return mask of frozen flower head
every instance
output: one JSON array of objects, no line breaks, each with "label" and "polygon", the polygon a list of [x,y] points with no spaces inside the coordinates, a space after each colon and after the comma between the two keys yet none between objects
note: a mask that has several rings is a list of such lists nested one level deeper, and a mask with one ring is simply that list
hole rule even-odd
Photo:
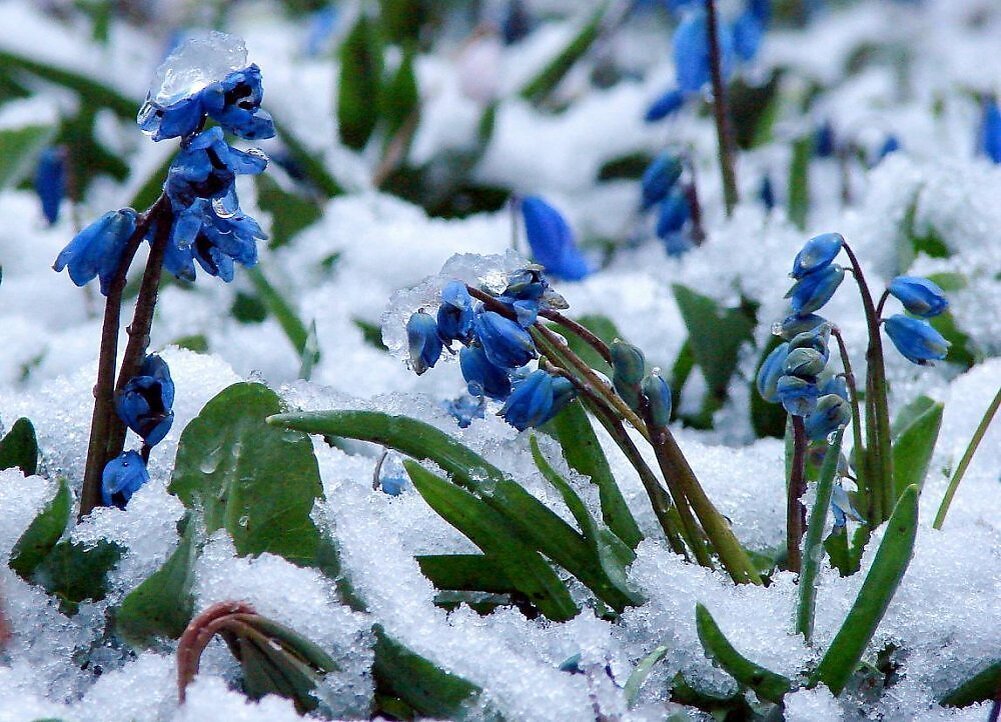
[{"label": "frozen flower head", "polygon": [[140,455],[134,451],[128,451],[108,462],[103,470],[101,488],[102,502],[104,506],[114,506],[120,509],[124,509],[132,495],[150,479],[145,465]]},{"label": "frozen flower head", "polygon": [[170,165],[164,189],[174,209],[179,211],[188,207],[198,198],[213,200],[224,212],[233,213],[238,207],[235,192],[235,180],[237,175],[256,175],[262,173],[267,165],[267,157],[259,151],[244,152],[228,145],[220,128],[214,127],[184,141],[180,151]]},{"label": "frozen flower head", "polygon": [[141,437],[148,446],[153,446],[163,439],[171,427],[174,415],[172,410],[175,388],[166,362],[156,354],[148,354],[145,359],[138,375],[129,380],[115,398],[117,413],[124,423]]},{"label": "frozen flower head", "polygon": [[208,115],[228,131],[247,139],[262,139],[274,136],[274,127],[270,116],[260,108],[263,93],[259,68],[255,65],[248,65],[246,48],[242,40],[233,35],[212,31],[196,34],[177,47],[156,70],[146,101],[136,117],[140,127],[157,141],[175,137],[186,137],[198,131]]},{"label": "frozen flower head", "polygon": [[522,431],[528,428],[541,426],[552,418],[573,399],[575,393],[571,382],[560,376],[554,376],[542,370],[536,370],[514,383],[513,390],[499,413],[509,424]]}]

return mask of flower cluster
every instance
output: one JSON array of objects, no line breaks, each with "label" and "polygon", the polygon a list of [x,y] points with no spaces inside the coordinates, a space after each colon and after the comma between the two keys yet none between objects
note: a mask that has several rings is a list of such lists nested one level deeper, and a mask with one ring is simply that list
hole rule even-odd
[{"label": "flower cluster", "polygon": [[465,284],[459,281],[448,282],[441,291],[441,303],[434,317],[422,308],[412,314],[407,323],[407,338],[411,368],[419,375],[434,366],[446,350],[452,354],[454,341],[460,344],[459,363],[471,400],[452,402],[454,414],[462,425],[467,425],[473,417],[482,414],[482,400],[486,398],[504,402],[498,414],[519,430],[541,425],[550,419],[574,397],[571,381],[541,369],[529,370],[526,365],[539,355],[528,329],[535,321],[540,310],[553,307],[557,298],[539,268],[530,266],[509,274],[504,292],[492,295],[493,303],[488,305],[472,298]]},{"label": "flower cluster", "polygon": [[673,153],[665,151],[656,157],[645,170],[641,180],[641,193],[640,212],[645,213],[657,208],[656,234],[662,240],[669,255],[678,256],[690,250],[693,244],[690,233],[685,233],[686,225],[692,217],[692,202],[687,185],[680,182],[683,170],[682,160]]}]

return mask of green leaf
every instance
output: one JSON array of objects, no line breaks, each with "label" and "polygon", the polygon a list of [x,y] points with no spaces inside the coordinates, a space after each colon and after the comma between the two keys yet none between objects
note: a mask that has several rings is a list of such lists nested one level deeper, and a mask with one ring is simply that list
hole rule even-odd
[{"label": "green leaf", "polygon": [[597,181],[626,180],[640,180],[643,174],[654,158],[649,152],[637,151],[628,154],[616,157],[602,164],[598,170]]},{"label": "green leaf", "polygon": [[754,691],[760,698],[779,703],[792,686],[791,680],[752,662],[740,654],[728,641],[707,609],[701,604],[697,604],[696,611],[697,632],[706,653],[738,682]]},{"label": "green leaf", "polygon": [[16,420],[9,431],[0,441],[0,470],[18,467],[25,476],[31,476],[37,472],[38,450],[37,441],[33,425],[29,419],[23,417]]},{"label": "green leaf", "polygon": [[941,705],[951,707],[963,707],[992,699],[1001,683],[1001,658],[990,662],[979,671],[944,695],[940,700]]},{"label": "green leaf", "polygon": [[[892,447],[895,493],[895,498],[900,496],[907,487],[913,484],[921,490],[927,473],[942,421],[943,404],[932,402],[930,406],[924,406],[923,411],[910,418],[899,416],[894,423]],[[932,401],[922,396],[919,400]]]},{"label": "green leaf", "polygon": [[302,173],[314,189],[328,199],[342,194],[344,191],[340,184],[327,170],[324,164],[322,152],[307,148],[287,126],[275,120],[276,133],[284,145],[292,162]]},{"label": "green leaf", "polygon": [[518,591],[502,567],[489,557],[481,554],[444,554],[442,555],[426,555],[415,557],[423,575],[428,578],[437,589],[445,590],[474,591],[502,594]]},{"label": "green leaf", "polygon": [[32,573],[30,581],[43,587],[48,593],[57,597],[61,611],[71,615],[76,613],[80,603],[86,600],[99,601],[105,598],[107,590],[107,573],[117,564],[126,549],[115,543],[102,539],[91,545],[64,540],[57,542]]},{"label": "green leaf", "polygon": [[847,531],[843,526],[842,528],[832,532],[824,541],[824,548],[828,555],[832,567],[838,570],[840,576],[844,577],[854,573],[855,569],[848,546]]},{"label": "green leaf", "polygon": [[954,363],[968,369],[977,363],[982,357],[982,353],[973,340],[963,331],[959,327],[953,314],[948,310],[929,320],[930,324],[951,344],[945,360],[950,363]]},{"label": "green leaf", "polygon": [[741,149],[747,150],[771,141],[772,137],[772,128],[781,103],[781,96],[778,92],[780,72],[773,72],[767,82],[762,84],[749,84],[738,78],[729,84],[728,97],[736,142]]},{"label": "green leaf", "polygon": [[854,603],[845,620],[811,678],[811,683],[822,682],[837,696],[860,661],[867,645],[881,620],[906,570],[912,555],[918,520],[918,488],[912,485],[900,496],[889,520],[876,556]]},{"label": "green leaf", "polygon": [[266,552],[278,554],[295,563],[308,564],[315,562],[319,533],[310,516],[315,500],[322,497],[322,487],[310,439],[302,433],[278,429],[265,423],[265,418],[281,410],[278,395],[260,383],[237,383],[220,392],[183,431],[179,443],[169,491],[178,496],[189,509],[202,509],[207,534],[223,527],[229,532],[240,555],[254,555]]},{"label": "green leaf", "polygon": [[637,605],[643,602],[642,596],[628,585],[626,566],[634,560],[635,554],[622,540],[597,523],[580,497],[569,484],[549,463],[542,454],[535,436],[530,437],[531,452],[536,465],[547,481],[559,491],[563,499],[598,559],[605,577],[600,585],[589,586],[594,593],[619,613],[628,605]]},{"label": "green leaf", "polygon": [[577,61],[585,55],[599,35],[604,17],[609,3],[603,2],[594,13],[555,58],[525,84],[519,92],[520,96],[534,103],[540,103],[552,92]]},{"label": "green leaf", "polygon": [[115,616],[116,632],[134,647],[150,647],[156,638],[178,639],[192,618],[194,606],[192,590],[194,579],[194,564],[199,552],[199,545],[196,536],[196,523],[189,517],[178,546],[161,567],[125,596]]},{"label": "green leaf", "polygon": [[726,399],[729,382],[737,366],[739,349],[744,342],[753,340],[753,331],[756,321],[753,313],[747,308],[723,308],[717,301],[678,284],[673,284],[673,289],[680,311],[689,333],[688,342],[695,360],[707,382],[708,390],[702,412],[710,414],[721,406]]},{"label": "green leaf", "polygon": [[515,587],[531,601],[548,619],[562,621],[574,617],[579,611],[565,586],[545,560],[527,543],[505,517],[471,493],[431,473],[414,460],[405,460],[404,465],[415,487],[428,504],[444,519],[467,537],[496,564],[502,568]]},{"label": "green leaf", "polygon": [[548,425],[561,445],[564,457],[570,468],[588,477],[598,488],[603,520],[610,530],[618,536],[628,547],[633,548],[644,538],[626,502],[612,473],[606,457],[585,410],[579,401],[575,400],[561,411]]},{"label": "green leaf", "polygon": [[384,134],[387,146],[414,114],[420,112],[420,96],[414,68],[414,52],[408,49],[404,53],[401,63],[395,74],[380,88],[379,103],[380,113],[385,124]]},{"label": "green leaf", "polygon": [[301,358],[305,359],[308,351],[310,369],[319,361],[319,352],[317,348],[310,349],[310,331],[288,302],[268,280],[257,265],[246,270],[248,276],[255,288],[261,301],[271,315],[275,317],[290,342]]},{"label": "green leaf", "polygon": [[32,573],[52,550],[64,532],[69,521],[73,497],[66,477],[58,477],[56,494],[36,517],[22,534],[13,548],[9,562],[9,567],[25,580],[29,580]]},{"label": "green leaf", "polygon": [[813,152],[814,141],[812,134],[808,134],[794,141],[792,148],[792,158],[789,170],[788,205],[788,218],[801,230],[805,229],[810,200],[809,187],[809,167]]},{"label": "green leaf", "polygon": [[337,106],[337,113],[339,137],[344,144],[356,150],[363,148],[374,131],[378,117],[376,104],[379,94],[383,69],[382,46],[375,23],[362,13],[346,37],[339,51],[340,67]]},{"label": "green leaf", "polygon": [[268,245],[272,250],[286,245],[297,233],[315,223],[322,216],[322,210],[318,201],[284,190],[269,174],[259,174],[256,179],[258,205],[272,216],[271,235]]},{"label": "green leaf", "polygon": [[352,322],[362,333],[363,340],[371,347],[384,351],[388,350],[382,338],[381,326],[359,318],[353,318]]},{"label": "green leaf", "polygon": [[9,128],[0,130],[0,189],[14,186],[34,171],[39,155],[52,141],[55,136],[55,128],[48,125],[27,125],[19,128]]},{"label": "green leaf", "polygon": [[376,443],[417,459],[427,459],[436,463],[458,484],[486,502],[519,530],[522,539],[530,540],[533,547],[587,584],[601,574],[600,566],[583,537],[557,515],[499,469],[447,434],[428,424],[411,418],[370,411],[318,411],[278,414],[268,419],[268,423],[326,436],[351,438]]},{"label": "green leaf", "polygon": [[389,42],[411,47],[420,39],[421,24],[426,20],[426,4],[420,0],[380,0],[380,23]]},{"label": "green leaf", "polygon": [[[459,676],[442,670],[425,658],[415,653],[389,636],[381,625],[376,624],[372,627],[376,638],[373,671],[377,692],[400,699],[423,716],[440,719],[463,720],[466,712],[475,706],[475,701],[482,693],[481,688]],[[499,719],[495,714],[489,719]]]},{"label": "green leaf", "polygon": [[750,383],[750,403],[751,423],[757,438],[769,437],[783,438],[786,420],[786,413],[781,404],[766,402],[757,391],[756,380],[758,372],[770,353],[783,342],[779,336],[771,336],[768,342],[763,349]]},{"label": "green leaf", "polygon": [[623,694],[628,708],[632,708],[637,698],[640,688],[647,678],[655,665],[658,662],[666,655],[669,649],[665,644],[656,648],[639,662],[628,678],[623,689]]}]

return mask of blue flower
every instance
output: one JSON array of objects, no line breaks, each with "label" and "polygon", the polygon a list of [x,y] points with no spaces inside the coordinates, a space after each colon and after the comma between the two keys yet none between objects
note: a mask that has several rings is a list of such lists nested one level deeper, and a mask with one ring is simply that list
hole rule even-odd
[{"label": "blue flower", "polygon": [[898,151],[901,147],[899,140],[895,135],[891,134],[885,138],[883,143],[877,151],[875,161],[873,165],[877,164],[890,154]]},{"label": "blue flower", "polygon": [[759,393],[764,400],[773,403],[778,402],[777,389],[778,379],[784,374],[783,369],[789,346],[788,342],[783,342],[769,353],[759,368],[756,378],[756,386]]},{"label": "blue flower", "polygon": [[646,211],[665,199],[680,177],[683,169],[680,159],[675,155],[669,152],[663,152],[654,159],[644,171],[641,181],[641,210]]},{"label": "blue flower", "polygon": [[172,404],[174,399],[174,385],[166,362],[158,355],[150,354],[145,357],[138,375],[129,380],[115,396],[116,411],[123,422],[131,429],[144,439],[146,445],[153,446],[163,439],[171,427],[173,420]]},{"label": "blue flower", "polygon": [[436,364],[443,351],[443,345],[438,333],[437,325],[434,318],[421,309],[410,317],[406,326],[411,367],[416,374],[420,375]]},{"label": "blue flower", "polygon": [[750,61],[756,56],[760,48],[766,27],[760,14],[753,7],[749,7],[738,16],[733,25],[732,29],[734,50],[738,58],[744,61]]},{"label": "blue flower", "polygon": [[648,108],[644,116],[644,120],[649,123],[658,121],[676,112],[682,108],[686,99],[686,93],[677,88],[673,88],[668,91],[656,99]]},{"label": "blue flower", "polygon": [[548,282],[542,274],[541,269],[537,266],[531,266],[509,273],[507,279],[507,285],[499,298],[503,301],[526,300],[542,303],[550,290]]},{"label": "blue flower", "polygon": [[175,210],[187,209],[197,198],[216,199],[226,205],[231,212],[238,210],[235,200],[235,176],[245,174],[258,175],[267,167],[267,158],[261,152],[242,152],[225,143],[222,128],[214,127],[182,142],[181,149],[169,167],[164,189]]},{"label": "blue flower", "polygon": [[453,400],[443,402],[442,406],[447,412],[453,416],[460,428],[467,428],[471,423],[474,418],[484,418],[485,404],[483,395],[478,396],[465,394]]},{"label": "blue flower", "polygon": [[949,304],[944,292],[938,285],[928,279],[921,277],[897,276],[889,285],[888,289],[889,293],[901,301],[907,311],[915,315],[925,318],[929,318],[939,315],[947,309]]},{"label": "blue flower", "polygon": [[825,120],[821,125],[817,127],[814,133],[814,156],[821,158],[827,158],[834,155],[836,148],[836,141],[833,126],[829,120]]},{"label": "blue flower", "polygon": [[826,323],[826,319],[816,314],[798,315],[794,314],[789,316],[773,327],[773,332],[785,339],[790,340],[801,333],[814,331],[822,324]]},{"label": "blue flower", "polygon": [[931,361],[944,359],[951,344],[926,321],[897,314],[883,321],[885,330],[898,351],[911,362],[920,365],[929,365]]},{"label": "blue flower", "polygon": [[532,28],[532,18],[523,0],[510,0],[507,4],[501,24],[501,30],[505,45],[512,45],[518,42],[528,35]]},{"label": "blue flower", "polygon": [[819,389],[815,382],[795,376],[783,375],[778,380],[776,387],[776,394],[778,399],[789,414],[797,416],[808,416],[816,407],[819,396]]},{"label": "blue flower", "polygon": [[982,105],[982,117],[979,131],[978,148],[981,153],[995,163],[1001,163],[1001,111],[995,98],[984,98]]},{"label": "blue flower", "polygon": [[460,368],[469,393],[474,396],[486,396],[493,399],[500,400],[507,398],[511,391],[511,382],[506,370],[491,363],[480,346],[472,346],[461,349],[459,354]]},{"label": "blue flower", "polygon": [[[706,13],[701,10],[687,14],[678,25],[674,37],[674,58],[677,83],[681,91],[688,93],[698,93],[710,80],[710,54],[709,50]],[[721,58],[721,69],[724,80],[728,77],[732,66],[733,46],[733,38],[731,32],[720,23],[717,28],[717,35]]]},{"label": "blue flower", "polygon": [[785,374],[796,376],[807,379],[815,379],[825,368],[827,359],[818,351],[812,348],[791,348],[788,353],[783,364],[783,370]]},{"label": "blue flower", "polygon": [[[204,199],[196,199],[190,206],[176,214],[164,261],[165,269],[180,279],[191,281],[195,279],[195,260],[208,275],[221,277],[225,282],[233,281],[236,261],[247,268],[256,265],[258,259],[257,242],[267,237],[255,219],[242,213],[239,209],[231,216],[223,217],[217,214],[212,204]],[[154,228],[147,237],[156,237]]]},{"label": "blue flower", "polygon": [[804,426],[808,439],[812,441],[817,441],[827,438],[831,433],[844,426],[851,420],[851,411],[848,402],[840,396],[835,394],[828,394],[820,396],[813,411],[804,419]]},{"label": "blue flower", "polygon": [[787,292],[786,297],[790,299],[790,304],[794,313],[798,315],[807,315],[823,307],[830,299],[836,291],[844,277],[844,269],[836,263],[805,275]]},{"label": "blue flower", "polygon": [[776,204],[776,200],[773,185],[770,176],[765,175],[762,179],[759,189],[758,196],[759,199],[767,211],[772,211]]},{"label": "blue flower", "polygon": [[446,344],[456,339],[464,344],[469,343],[472,337],[472,326],[474,314],[471,297],[464,283],[457,281],[452,281],[444,286],[441,293],[442,303],[437,312],[437,322],[439,335]]},{"label": "blue flower", "polygon": [[397,474],[386,474],[385,476],[381,476],[379,480],[379,489],[384,493],[390,496],[398,496],[402,494],[407,485],[407,480],[403,475]]},{"label": "blue flower", "polygon": [[655,369],[643,380],[642,391],[647,401],[650,420],[655,427],[666,428],[670,421],[672,410],[672,393],[669,385]]},{"label": "blue flower", "polygon": [[672,235],[680,233],[685,223],[689,219],[691,212],[689,201],[683,189],[675,186],[663,201],[660,206],[656,228],[656,233],[659,238],[666,240]]},{"label": "blue flower", "polygon": [[820,387],[821,396],[833,394],[839,396],[845,400],[849,400],[847,384],[845,377],[841,375],[834,375],[825,381]]},{"label": "blue flower", "polygon": [[106,464],[102,474],[101,492],[103,506],[114,506],[120,509],[124,509],[133,494],[150,479],[145,465],[140,455],[134,451],[128,451],[113,459]]},{"label": "blue flower", "polygon": [[591,271],[585,259],[576,246],[572,231],[564,218],[557,210],[537,196],[528,196],[520,200],[520,204],[525,223],[526,233],[535,260],[542,265],[547,273],[569,280],[579,280],[589,275]]},{"label": "blue flower", "polygon": [[229,73],[221,82],[211,84],[201,91],[202,104],[206,113],[227,131],[247,140],[257,140],[271,138],[276,134],[272,117],[260,107],[263,95],[260,69],[255,63],[246,68]]},{"label": "blue flower", "polygon": [[137,214],[133,209],[128,208],[106,213],[99,219],[82,230],[59,254],[53,266],[57,273],[68,267],[70,278],[78,286],[83,286],[96,276],[100,279],[101,293],[107,297],[113,278],[118,270],[126,243],[136,230]]},{"label": "blue flower", "polygon": [[857,522],[863,522],[864,520],[860,513],[855,509],[848,494],[840,484],[835,484],[833,490],[831,502],[831,508],[834,515],[834,530],[845,528],[847,519],[850,518]]},{"label": "blue flower", "polygon": [[510,424],[519,430],[540,426],[555,416],[574,397],[574,390],[570,381],[562,377],[551,375],[541,370],[536,370],[514,383],[513,390],[502,408],[498,413]]},{"label": "blue flower", "polygon": [[790,274],[794,279],[800,279],[810,273],[821,270],[830,265],[844,245],[844,237],[839,233],[825,233],[811,238],[797,254],[794,260],[793,268]]},{"label": "blue flower", "polygon": [[789,351],[802,348],[814,350],[820,354],[826,364],[829,357],[829,340],[832,328],[830,323],[824,322],[809,330],[800,333],[793,337],[789,342]]},{"label": "blue flower", "polygon": [[517,323],[495,312],[482,310],[474,319],[474,333],[480,343],[487,358],[492,364],[506,369],[521,367],[536,356],[536,349],[529,333]]},{"label": "blue flower", "polygon": [[58,219],[60,205],[66,190],[66,176],[65,172],[66,158],[66,150],[63,146],[48,147],[40,154],[36,170],[35,181],[35,190],[41,202],[43,214],[50,225],[55,224]]}]

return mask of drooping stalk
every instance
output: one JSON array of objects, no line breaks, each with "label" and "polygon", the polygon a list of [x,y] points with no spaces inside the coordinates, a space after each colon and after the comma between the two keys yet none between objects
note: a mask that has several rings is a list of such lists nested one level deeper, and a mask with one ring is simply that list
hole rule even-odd
[{"label": "drooping stalk", "polygon": [[857,385],[847,348],[839,328],[832,327],[831,333],[836,340],[844,371],[844,376],[849,393],[852,416],[852,428],[854,451],[856,458],[856,482],[861,493],[867,500],[869,495],[868,480],[864,472],[864,464],[865,450],[862,439],[862,417]]},{"label": "drooping stalk", "polygon": [[711,80],[713,93],[713,107],[718,143],[717,153],[721,174],[726,214],[730,216],[739,200],[734,163],[735,159],[734,140],[730,119],[723,74],[721,50],[719,40],[718,20],[715,0],[705,0]]},{"label": "drooping stalk", "polygon": [[584,326],[553,309],[540,309],[539,315],[561,326],[576,335],[591,346],[605,361],[611,365],[612,361],[611,351],[606,343]]},{"label": "drooping stalk", "polygon": [[805,471],[807,440],[803,416],[790,415],[793,440],[793,453],[789,469],[789,476],[787,486],[786,531],[787,564],[789,570],[800,574],[802,561],[800,547],[805,525],[805,508],[802,502],[802,497],[806,490]]}]

